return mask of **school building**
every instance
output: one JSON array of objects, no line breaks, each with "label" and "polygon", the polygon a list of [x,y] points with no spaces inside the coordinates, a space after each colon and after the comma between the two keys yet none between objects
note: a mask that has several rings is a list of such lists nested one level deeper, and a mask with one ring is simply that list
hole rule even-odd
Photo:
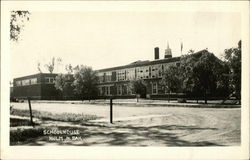
[{"label": "school building", "polygon": [[[154,48],[154,60],[150,61],[137,61],[126,65],[103,69],[97,70],[99,80],[98,87],[99,93],[97,98],[106,98],[111,96],[119,98],[134,97],[136,96],[131,87],[130,86],[130,82],[136,80],[143,79],[146,85],[146,98],[166,97],[167,93],[165,91],[163,86],[161,86],[160,81],[162,79],[163,73],[170,64],[179,65],[180,57],[172,57],[172,52],[168,45],[164,55],[164,59],[159,59],[159,47]],[[56,89],[54,85],[54,81],[57,74],[44,73],[40,73],[32,75],[13,79],[13,86],[12,97],[19,99],[30,97],[34,99],[46,100],[69,99],[77,99],[77,96],[74,94],[73,89],[69,89],[66,94],[62,95],[59,90]],[[73,75],[70,81],[73,82]]]}]

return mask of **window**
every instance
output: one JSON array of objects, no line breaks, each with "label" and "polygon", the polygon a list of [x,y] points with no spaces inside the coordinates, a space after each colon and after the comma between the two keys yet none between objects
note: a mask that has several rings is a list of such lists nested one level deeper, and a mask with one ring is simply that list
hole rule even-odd
[{"label": "window", "polygon": [[110,95],[110,86],[106,86],[106,95]]},{"label": "window", "polygon": [[122,87],[122,91],[123,95],[127,95],[128,93],[128,89],[127,85],[123,85]]},{"label": "window", "polygon": [[30,84],[37,84],[37,78],[33,78],[31,79],[30,80]]},{"label": "window", "polygon": [[22,86],[22,82],[20,81],[16,81],[16,86]]},{"label": "window", "polygon": [[98,88],[99,92],[98,91],[99,95],[100,95],[104,94],[102,92],[102,88],[100,87]]},{"label": "window", "polygon": [[54,83],[54,78],[52,77],[45,77],[45,83]]},{"label": "window", "polygon": [[130,95],[132,94],[132,88],[128,86],[126,87],[127,89],[127,94]]},{"label": "window", "polygon": [[117,94],[120,95],[122,94],[122,87],[123,86],[119,85],[117,87]]},{"label": "window", "polygon": [[106,82],[110,82],[111,80],[112,73],[111,72],[107,72],[106,75],[106,76],[105,78]]},{"label": "window", "polygon": [[130,68],[132,69],[127,69],[126,71],[126,75],[125,79],[127,80],[131,80],[135,79],[135,68]]},{"label": "window", "polygon": [[99,83],[102,83],[104,79],[104,74],[100,72],[97,73]]},{"label": "window", "polygon": [[137,79],[143,79],[147,78],[148,75],[149,77],[149,71],[148,73],[149,67],[147,66],[143,67],[139,67],[138,70],[137,75]]},{"label": "window", "polygon": [[30,79],[25,79],[27,80],[22,80],[22,84],[23,86],[30,85]]},{"label": "window", "polygon": [[161,66],[157,65],[153,65],[151,70],[151,74],[152,78],[160,76],[159,75],[159,71],[157,71],[161,69],[157,69]]},{"label": "window", "polygon": [[124,81],[125,79],[125,70],[120,70],[118,71],[117,72],[117,77],[118,81]]},{"label": "window", "polygon": [[155,82],[153,83],[152,84],[152,94],[157,94],[157,83]]}]

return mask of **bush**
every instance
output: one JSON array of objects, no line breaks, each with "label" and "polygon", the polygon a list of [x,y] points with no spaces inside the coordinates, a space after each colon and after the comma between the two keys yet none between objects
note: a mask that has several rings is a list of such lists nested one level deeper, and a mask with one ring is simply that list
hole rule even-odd
[{"label": "bush", "polygon": [[26,129],[22,129],[18,128],[17,130],[11,130],[10,133],[10,144],[13,145],[17,144],[22,141],[24,141],[28,139],[33,138],[40,136],[43,136],[43,130],[45,129],[41,128],[36,128]]}]

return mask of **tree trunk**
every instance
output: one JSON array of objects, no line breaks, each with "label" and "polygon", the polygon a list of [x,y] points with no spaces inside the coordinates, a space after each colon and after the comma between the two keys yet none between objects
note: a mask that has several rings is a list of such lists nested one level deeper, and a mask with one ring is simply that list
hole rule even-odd
[{"label": "tree trunk", "polygon": [[207,104],[207,98],[206,89],[204,92],[204,96],[205,104]]},{"label": "tree trunk", "polygon": [[169,90],[168,97],[168,102],[170,102],[170,92]]},{"label": "tree trunk", "polygon": [[139,102],[139,96],[140,95],[136,94],[137,102]]}]

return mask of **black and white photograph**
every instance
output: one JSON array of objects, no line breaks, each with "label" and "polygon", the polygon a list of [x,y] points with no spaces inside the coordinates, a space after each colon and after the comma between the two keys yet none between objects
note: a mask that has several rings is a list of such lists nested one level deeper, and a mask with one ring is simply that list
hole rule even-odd
[{"label": "black and white photograph", "polygon": [[[0,91],[6,95],[0,98],[6,102],[4,107],[6,111],[4,132],[8,134],[7,143],[10,147],[73,147],[78,146],[89,149],[101,147],[109,148],[116,147],[129,147],[142,149],[159,148],[165,149],[177,148],[215,148],[226,149],[232,147],[240,148],[249,144],[249,140],[243,140],[249,136],[249,131],[245,132],[243,124],[249,127],[249,114],[249,66],[243,65],[248,63],[249,51],[245,29],[245,25],[243,11],[238,11],[240,6],[244,8],[250,3],[242,2],[233,7],[236,11],[221,11],[217,8],[210,5],[211,10],[202,10],[204,4],[196,2],[196,10],[172,10],[173,2],[160,2],[172,9],[162,9],[161,4],[152,4],[156,8],[151,10],[148,3],[136,2],[145,5],[145,9],[138,5],[110,2],[110,5],[101,3],[106,9],[100,9],[95,1],[91,9],[50,9],[40,9],[25,6],[9,8],[8,12],[4,12],[9,27],[8,36],[5,40],[9,53],[0,60],[9,66],[0,72],[5,78],[6,86]],[[247,157],[245,148],[238,157]],[[226,3],[226,10],[233,4]],[[3,90],[8,87],[8,92]]]}]

